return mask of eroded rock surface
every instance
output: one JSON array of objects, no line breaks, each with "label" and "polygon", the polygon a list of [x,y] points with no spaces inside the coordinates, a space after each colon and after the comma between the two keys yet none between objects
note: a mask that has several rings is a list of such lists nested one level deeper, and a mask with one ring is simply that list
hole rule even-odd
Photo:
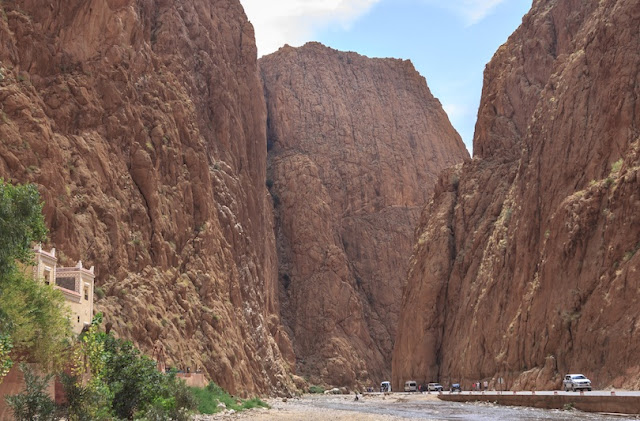
[{"label": "eroded rock surface", "polygon": [[289,367],[294,363],[290,342],[279,320],[276,258],[271,199],[265,186],[266,156],[266,112],[258,70],[253,30],[237,0],[56,0],[52,1],[20,0],[2,2],[0,25],[0,176],[19,182],[32,182],[41,187],[52,244],[58,249],[63,264],[80,260],[97,268],[97,283],[107,295],[96,303],[119,335],[132,339],[149,355],[156,340],[163,341],[169,365],[204,369],[210,377],[234,394],[293,390]]},{"label": "eroded rock surface", "polygon": [[277,53],[259,59],[267,104],[269,155],[268,184],[275,203],[277,241],[279,257],[282,313],[292,338],[298,373],[309,377],[310,382],[337,385],[373,384],[390,375],[390,363],[400,304],[415,228],[421,207],[428,201],[438,174],[443,168],[462,162],[468,154],[459,136],[452,127],[438,100],[431,95],[425,81],[408,61],[367,58],[354,53],[339,52],[316,43],[310,43],[300,48],[283,47]]},{"label": "eroded rock surface", "polygon": [[640,106],[640,36],[640,3],[634,0],[608,0],[597,2],[536,0],[517,32],[500,48],[485,71],[485,81],[474,142],[475,159],[447,172],[439,181],[433,201],[424,209],[411,264],[393,359],[393,384],[397,388],[407,379],[462,383],[468,388],[473,380],[505,378],[507,388],[559,388],[565,372],[582,372],[592,379],[595,387],[640,387],[638,294],[640,286]]}]

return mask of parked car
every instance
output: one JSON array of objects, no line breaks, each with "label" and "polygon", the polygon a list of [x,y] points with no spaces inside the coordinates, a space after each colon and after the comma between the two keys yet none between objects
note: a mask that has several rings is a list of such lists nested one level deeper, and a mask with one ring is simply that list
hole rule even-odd
[{"label": "parked car", "polygon": [[592,391],[591,381],[582,374],[566,374],[563,383],[563,389],[566,391],[572,390],[571,391],[583,390]]},{"label": "parked car", "polygon": [[380,392],[390,392],[392,391],[391,387],[391,383],[388,381],[382,381],[380,387]]},{"label": "parked car", "polygon": [[427,388],[428,391],[443,391],[443,389],[444,389],[442,385],[438,383],[428,383]]},{"label": "parked car", "polygon": [[461,392],[461,387],[459,383],[452,383],[450,387],[450,392],[455,392],[453,391]]},{"label": "parked car", "polygon": [[411,380],[405,382],[404,389],[405,392],[415,392],[418,390],[416,381]]}]

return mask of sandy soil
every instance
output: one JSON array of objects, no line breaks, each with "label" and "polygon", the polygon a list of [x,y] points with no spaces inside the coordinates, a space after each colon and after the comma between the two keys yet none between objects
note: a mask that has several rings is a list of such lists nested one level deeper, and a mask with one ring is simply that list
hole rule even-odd
[{"label": "sandy soil", "polygon": [[[325,400],[329,402],[354,401],[354,395],[325,396],[306,396],[302,398],[284,399],[273,399],[267,400],[272,409],[256,409],[233,414],[224,413],[208,416],[199,416],[194,419],[200,421],[224,420],[291,421],[303,420],[308,421],[321,421],[325,420],[340,421],[398,421],[407,419],[401,417],[386,415],[361,413],[334,409],[322,408],[313,405],[313,400]],[[366,405],[372,402],[376,403],[417,402],[437,399],[435,394],[428,395],[422,394],[393,396],[373,395],[365,395],[360,397],[358,404]]]}]

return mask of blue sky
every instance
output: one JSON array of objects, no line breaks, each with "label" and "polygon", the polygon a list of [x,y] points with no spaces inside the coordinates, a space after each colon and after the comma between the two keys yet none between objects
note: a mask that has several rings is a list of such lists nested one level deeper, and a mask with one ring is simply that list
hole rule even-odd
[{"label": "blue sky", "polygon": [[520,24],[523,16],[531,8],[531,0],[280,0],[274,3],[261,0],[241,0],[250,21],[254,24],[259,55],[268,54],[286,43],[297,47],[308,41],[318,41],[338,50],[353,51],[371,57],[389,57],[410,59],[421,74],[425,77],[432,92],[442,103],[454,126],[458,130],[470,151],[482,86],[484,67],[497,49]]}]

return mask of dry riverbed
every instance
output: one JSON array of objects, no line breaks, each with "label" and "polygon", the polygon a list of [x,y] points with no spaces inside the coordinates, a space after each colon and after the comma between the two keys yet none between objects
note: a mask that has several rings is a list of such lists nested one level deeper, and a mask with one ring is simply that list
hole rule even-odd
[{"label": "dry riverbed", "polygon": [[[194,419],[198,421],[223,420],[292,421],[296,420],[315,421],[327,420],[338,421],[392,421],[407,420],[403,417],[373,413],[366,413],[367,406],[373,404],[377,406],[411,402],[423,402],[437,400],[436,395],[417,394],[413,395],[360,395],[359,400],[354,402],[355,395],[308,395],[302,398],[278,399],[270,399],[266,401],[272,409],[255,409],[232,414],[225,413],[208,416],[199,416]],[[331,408],[332,405],[339,406],[350,404],[350,410]],[[357,412],[358,407],[362,408],[363,412]]]},{"label": "dry riverbed", "polygon": [[444,421],[606,421],[639,420],[634,416],[629,416],[598,413],[587,413],[576,410],[542,409],[523,407],[500,406],[490,402],[476,402],[464,403],[440,401],[435,394],[414,394],[395,393],[390,395],[364,395],[358,401],[354,401],[354,395],[309,395],[295,399],[268,399],[271,409],[256,409],[233,414],[223,413],[211,416],[198,416],[193,419],[199,421],[222,420],[293,421],[379,421],[435,420]]}]

